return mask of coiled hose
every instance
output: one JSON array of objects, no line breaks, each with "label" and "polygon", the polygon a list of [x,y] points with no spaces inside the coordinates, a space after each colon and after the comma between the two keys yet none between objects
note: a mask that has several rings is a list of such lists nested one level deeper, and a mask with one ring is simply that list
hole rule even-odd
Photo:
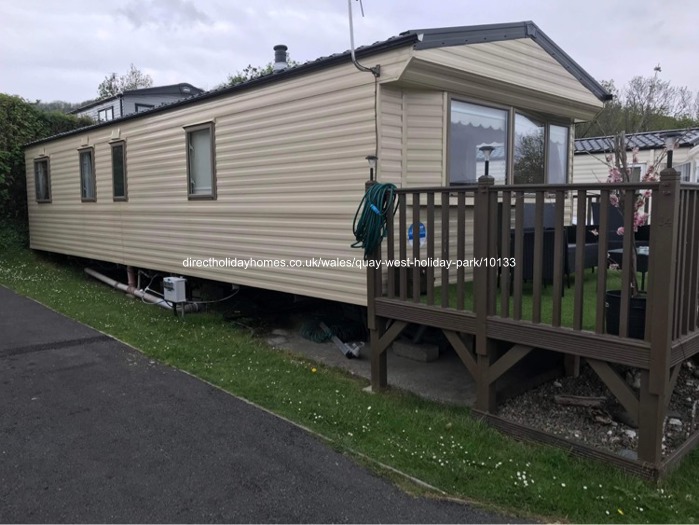
[{"label": "coiled hose", "polygon": [[397,208],[396,195],[396,186],[392,184],[386,184],[376,183],[368,188],[355,214],[353,225],[353,230],[356,240],[350,247],[364,249],[364,259],[367,260],[379,247],[387,232],[387,221],[392,219]]}]

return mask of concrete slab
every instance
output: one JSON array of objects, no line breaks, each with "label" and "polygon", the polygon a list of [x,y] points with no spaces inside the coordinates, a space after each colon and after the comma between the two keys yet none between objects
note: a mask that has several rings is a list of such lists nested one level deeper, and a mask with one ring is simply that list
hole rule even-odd
[{"label": "concrete slab", "polygon": [[[437,360],[430,362],[421,362],[395,355],[392,349],[389,349],[387,358],[388,368],[388,382],[390,386],[409,391],[434,401],[462,406],[473,406],[476,399],[476,386],[467,369],[453,350],[442,352]],[[342,368],[350,373],[369,380],[370,376],[370,349],[366,344],[361,348],[359,359],[347,359],[332,342],[316,343],[303,338],[296,330],[287,327],[287,341],[275,347],[333,367]]]}]

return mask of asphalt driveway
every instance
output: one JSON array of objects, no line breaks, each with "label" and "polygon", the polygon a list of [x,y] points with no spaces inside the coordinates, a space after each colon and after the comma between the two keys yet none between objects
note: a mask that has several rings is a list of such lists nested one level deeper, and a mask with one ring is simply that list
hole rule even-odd
[{"label": "asphalt driveway", "polygon": [[297,427],[176,370],[154,362],[121,343],[0,287],[0,522],[447,522],[454,523],[505,522],[509,518],[483,512],[462,504],[409,496]]}]

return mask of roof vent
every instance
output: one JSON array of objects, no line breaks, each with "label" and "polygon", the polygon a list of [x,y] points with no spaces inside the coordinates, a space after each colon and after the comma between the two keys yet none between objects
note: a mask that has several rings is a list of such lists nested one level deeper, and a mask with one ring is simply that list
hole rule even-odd
[{"label": "roof vent", "polygon": [[275,52],[275,61],[273,67],[273,71],[276,72],[286,69],[288,67],[287,58],[287,49],[288,49],[286,45],[277,45],[273,48]]}]

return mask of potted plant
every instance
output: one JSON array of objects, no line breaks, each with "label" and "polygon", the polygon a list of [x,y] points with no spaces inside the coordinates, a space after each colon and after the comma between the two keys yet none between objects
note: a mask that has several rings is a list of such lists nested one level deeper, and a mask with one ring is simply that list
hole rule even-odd
[{"label": "potted plant", "polygon": [[[638,250],[635,235],[639,228],[647,224],[649,217],[646,204],[652,193],[650,190],[637,190],[634,195],[633,202],[633,230],[631,234],[630,277],[628,331],[628,337],[643,339],[645,335],[646,294],[639,289],[638,276]],[[614,137],[613,154],[606,155],[606,160],[609,170],[607,183],[613,184],[633,182],[653,182],[658,180],[658,168],[664,157],[665,152],[657,158],[653,165],[649,166],[645,174],[637,180],[633,180],[633,170],[638,161],[638,147],[632,150],[631,164],[628,162],[626,138],[623,132]],[[622,290],[607,290],[606,295],[606,323],[607,333],[618,335]],[[610,192],[610,204],[623,218],[625,214],[625,203],[623,190],[617,188]],[[623,225],[617,229],[616,234],[622,237],[625,233]],[[619,266],[612,263],[610,267]]]}]

